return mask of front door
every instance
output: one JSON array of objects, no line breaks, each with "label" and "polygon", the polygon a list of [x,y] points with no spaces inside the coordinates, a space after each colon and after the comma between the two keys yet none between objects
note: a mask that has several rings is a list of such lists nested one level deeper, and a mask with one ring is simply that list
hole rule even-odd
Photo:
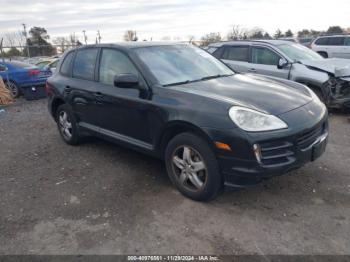
[{"label": "front door", "polygon": [[[103,134],[141,146],[146,147],[151,147],[150,121],[149,114],[151,106],[147,95],[148,91],[146,84],[138,70],[125,53],[115,49],[103,48],[101,54],[99,67],[96,103],[100,130]],[[114,77],[119,74],[124,74],[131,73],[139,76],[140,84],[144,89],[132,88],[121,88],[114,86]]]},{"label": "front door", "polygon": [[252,46],[251,55],[250,72],[252,73],[271,76],[288,79],[289,72],[289,68],[287,68],[279,69],[277,66],[281,57],[281,56],[274,51],[266,47],[260,46]]}]

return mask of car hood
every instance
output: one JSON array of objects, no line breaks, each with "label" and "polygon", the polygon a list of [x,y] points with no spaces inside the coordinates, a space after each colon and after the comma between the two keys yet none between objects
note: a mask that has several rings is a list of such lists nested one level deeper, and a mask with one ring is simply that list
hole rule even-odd
[{"label": "car hood", "polygon": [[321,70],[332,74],[336,77],[349,77],[350,75],[350,59],[332,58],[328,58],[330,59],[310,60],[301,60],[300,62],[306,66]]},{"label": "car hood", "polygon": [[232,105],[238,105],[246,107],[270,114],[277,115],[284,113],[302,106],[312,101],[312,97],[308,90],[303,86],[299,84],[287,84],[277,80],[274,80],[260,76],[250,75],[237,74],[227,77],[223,77],[204,81],[196,82],[175,86],[173,88],[183,92],[191,93],[226,102]]}]

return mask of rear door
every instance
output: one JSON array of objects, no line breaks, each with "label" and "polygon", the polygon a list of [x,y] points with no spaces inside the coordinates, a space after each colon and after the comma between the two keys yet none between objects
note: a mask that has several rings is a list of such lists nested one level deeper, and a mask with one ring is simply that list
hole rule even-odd
[{"label": "rear door", "polygon": [[236,45],[234,46],[226,46],[222,47],[221,54],[220,58],[221,58],[224,63],[226,64],[236,72],[245,73],[249,72],[249,62],[248,64],[249,56],[249,45]]},{"label": "rear door", "polygon": [[327,49],[329,57],[346,58],[345,55],[345,46],[344,48],[345,37],[340,36],[338,37],[329,37],[328,41],[327,45],[328,43]]},{"label": "rear door", "polygon": [[[71,73],[72,77],[67,81],[65,81],[64,87],[64,91],[65,95],[69,100],[74,111],[78,116],[79,122],[92,125],[97,125],[95,97],[96,95],[95,67],[99,50],[98,48],[84,48],[76,51],[75,57],[72,64],[72,71]],[[66,63],[64,61],[61,70],[62,74],[62,69]]]},{"label": "rear door", "polygon": [[346,37],[345,39],[344,46],[344,58],[350,59],[350,37]]},{"label": "rear door", "polygon": [[272,76],[282,78],[288,79],[289,71],[289,67],[287,68],[279,69],[277,66],[282,56],[278,54],[275,50],[264,46],[255,45],[251,47],[251,55],[249,72],[257,74]]}]

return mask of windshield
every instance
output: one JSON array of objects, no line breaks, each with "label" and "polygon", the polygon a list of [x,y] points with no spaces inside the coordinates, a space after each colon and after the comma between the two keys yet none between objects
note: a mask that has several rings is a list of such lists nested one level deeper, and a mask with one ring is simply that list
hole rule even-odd
[{"label": "windshield", "polygon": [[136,48],[136,52],[140,58],[147,66],[160,83],[161,85],[184,84],[189,82],[205,80],[212,78],[224,76],[232,75],[233,71],[231,70],[221,62],[209,54],[205,51],[193,46],[185,45],[172,45],[170,46],[157,46]]},{"label": "windshield", "polygon": [[318,60],[325,59],[317,53],[306,47],[299,44],[281,44],[283,45],[279,45],[280,50],[285,54],[291,59],[295,61],[306,60]]}]

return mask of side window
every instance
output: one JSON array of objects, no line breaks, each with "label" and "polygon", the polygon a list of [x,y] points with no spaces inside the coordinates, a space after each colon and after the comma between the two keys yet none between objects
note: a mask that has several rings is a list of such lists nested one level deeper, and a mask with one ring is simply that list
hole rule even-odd
[{"label": "side window", "polygon": [[0,64],[0,72],[2,72],[6,71],[6,67],[5,66]]},{"label": "side window", "polygon": [[70,53],[66,55],[60,69],[60,73],[63,75],[68,76],[70,75],[70,67],[72,59],[74,55],[74,52],[70,52]]},{"label": "side window", "polygon": [[98,50],[97,48],[87,48],[89,49],[84,49],[77,51],[73,67],[73,77],[88,80],[94,80],[94,76],[95,66]]},{"label": "side window", "polygon": [[345,38],[343,37],[330,37],[329,40],[328,45],[335,46],[343,46],[344,44],[344,42]]},{"label": "side window", "polygon": [[345,44],[346,46],[350,46],[350,37],[346,37],[345,40]]},{"label": "side window", "polygon": [[238,61],[248,62],[249,51],[249,47],[247,46],[226,46],[222,56],[222,59]]},{"label": "side window", "polygon": [[280,57],[279,55],[278,55],[274,52],[266,48],[260,47],[252,47],[252,63],[256,64],[271,65],[278,65],[278,64]]},{"label": "side window", "polygon": [[104,49],[102,52],[99,71],[99,81],[104,84],[113,85],[114,77],[119,74],[131,73],[137,75],[138,75],[138,71],[128,57],[120,51],[111,49]]},{"label": "side window", "polygon": [[217,47],[209,47],[207,50],[208,52],[212,54],[213,53],[217,50]]},{"label": "side window", "polygon": [[314,42],[316,43],[314,44],[319,45],[328,45],[328,39],[330,38],[320,38]]}]

